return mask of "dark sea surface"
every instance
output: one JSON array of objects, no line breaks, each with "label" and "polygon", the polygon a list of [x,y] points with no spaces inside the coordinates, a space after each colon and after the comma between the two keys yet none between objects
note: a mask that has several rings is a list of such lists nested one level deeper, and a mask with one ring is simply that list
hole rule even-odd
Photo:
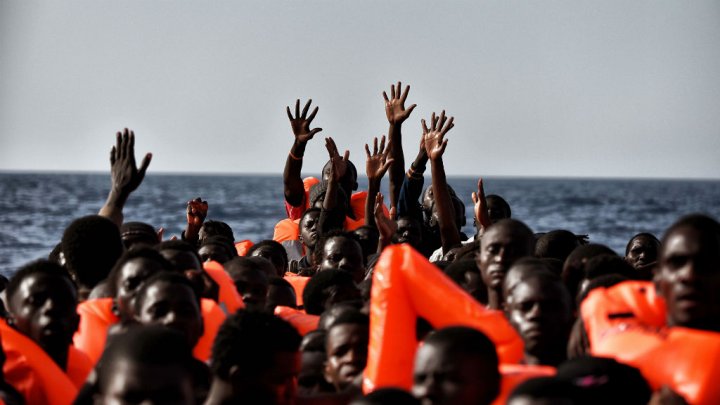
[{"label": "dark sea surface", "polygon": [[[500,194],[510,203],[513,217],[526,222],[536,233],[562,228],[581,234],[588,234],[591,242],[604,243],[622,255],[629,238],[636,233],[644,231],[660,235],[680,215],[700,211],[720,219],[720,181],[560,179],[485,178],[486,194]],[[167,175],[151,173],[131,197],[125,209],[125,220],[146,222],[165,229],[165,236],[179,235],[184,226],[186,202],[199,195],[210,204],[208,218],[227,222],[233,229],[237,240],[248,239],[257,241],[271,237],[274,224],[285,216],[281,175]],[[76,217],[97,213],[104,202],[110,186],[110,174],[66,174],[0,173],[0,274],[11,275],[21,264],[47,255],[60,240],[64,228]],[[472,205],[470,194],[476,187],[476,178],[449,177],[449,181],[466,205],[467,225],[464,230],[472,235]],[[367,184],[361,180],[361,188]]]}]

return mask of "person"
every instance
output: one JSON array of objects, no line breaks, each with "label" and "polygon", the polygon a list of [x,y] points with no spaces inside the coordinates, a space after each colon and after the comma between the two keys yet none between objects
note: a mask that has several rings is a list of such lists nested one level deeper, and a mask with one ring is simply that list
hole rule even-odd
[{"label": "person", "polygon": [[120,228],[121,238],[125,249],[129,249],[135,245],[146,245],[151,247],[159,243],[160,239],[157,232],[155,230],[152,225],[142,222],[124,222]]},{"label": "person", "polygon": [[269,261],[262,257],[256,256],[254,257],[237,257],[226,263],[225,268],[233,280],[236,288],[242,299],[246,309],[251,310],[264,310],[266,306],[269,284],[269,277],[263,269],[264,267],[275,272],[275,268]]},{"label": "person", "polygon": [[570,382],[553,377],[539,377],[526,380],[515,387],[508,398],[507,405],[581,405],[586,403],[582,401],[579,387]]},{"label": "person", "polygon": [[21,267],[10,280],[6,291],[8,315],[7,322],[23,334],[33,340],[79,388],[92,369],[92,363],[87,356],[72,345],[73,336],[79,326],[79,316],[76,310],[78,300],[77,291],[66,270],[56,263],[45,260],[39,260]]},{"label": "person", "polygon": [[365,276],[365,270],[361,245],[353,238],[351,234],[340,231],[336,231],[328,234],[322,238],[318,244],[319,248],[317,252],[318,273],[329,270],[338,270],[343,271],[351,275],[352,279],[357,283],[361,282]]},{"label": "person", "polygon": [[247,255],[249,257],[254,257],[256,256],[264,258],[270,261],[276,269],[275,276],[282,277],[288,272],[288,264],[289,262],[287,254],[285,250],[281,244],[273,240],[264,240],[255,244],[248,250]]},{"label": "person", "polygon": [[448,327],[436,331],[427,336],[418,350],[415,357],[412,392],[422,403],[428,405],[451,404],[488,405],[493,401],[500,391],[500,374],[498,368],[498,359],[494,344],[480,331],[466,327]]},{"label": "person", "polygon": [[301,342],[300,349],[302,358],[301,363],[301,369],[298,378],[298,391],[300,395],[309,396],[325,392],[332,392],[334,388],[327,382],[324,375],[324,371],[327,358],[326,351],[326,330],[314,330],[305,335]]},{"label": "person", "polygon": [[318,223],[321,209],[315,207],[311,207],[304,212],[299,222],[299,235],[298,240],[302,245],[302,250],[304,253],[300,259],[290,261],[288,266],[291,273],[298,273],[301,269],[312,268],[314,265],[313,257],[319,238],[318,227]]},{"label": "person", "polygon": [[608,247],[601,244],[592,243],[579,246],[570,253],[563,264],[562,271],[562,277],[563,281],[574,300],[574,308],[580,303],[575,302],[575,298],[579,295],[580,284],[585,277],[585,265],[591,259],[596,256],[605,254],[616,255],[614,251]]},{"label": "person", "polygon": [[565,360],[569,335],[573,320],[571,298],[558,275],[554,274],[541,260],[533,258],[525,258],[517,261],[510,267],[503,286],[504,306],[507,318],[523,339],[524,345],[524,363],[531,365],[546,365],[556,367]]},{"label": "person", "polygon": [[185,337],[177,331],[157,325],[133,327],[116,338],[112,339],[97,368],[97,372],[94,402],[104,404],[126,403],[130,401],[137,403],[156,403],[186,405],[196,404],[195,382],[194,378],[196,365]]},{"label": "person", "polygon": [[327,382],[334,387],[335,392],[341,392],[349,390],[360,392],[362,374],[367,362],[367,354],[369,338],[369,320],[368,316],[358,311],[351,311],[338,316],[326,331],[325,344],[326,360],[324,370],[324,375]]},{"label": "person", "polygon": [[303,292],[303,300],[306,313],[312,315],[320,315],[326,310],[338,303],[360,301],[360,293],[355,284],[352,277],[349,273],[338,270],[325,270],[312,277],[307,284]]},{"label": "person", "polygon": [[553,258],[564,262],[572,251],[580,245],[578,238],[574,233],[566,230],[552,230],[552,231],[545,233],[538,238],[535,245],[534,256],[540,258]]},{"label": "person", "polygon": [[625,260],[639,272],[640,272],[643,278],[648,280],[652,278],[652,267],[656,264],[661,244],[659,240],[651,233],[642,232],[635,235],[629,240],[625,250]]},{"label": "person", "polygon": [[368,191],[365,208],[365,225],[371,228],[375,228],[374,209],[375,208],[376,196],[380,190],[382,179],[394,161],[390,156],[390,145],[386,150],[385,145],[386,136],[382,136],[378,149],[378,138],[375,137],[373,143],[373,151],[371,155],[369,146],[365,143],[366,157],[366,173],[368,181]]},{"label": "person", "polygon": [[534,243],[534,237],[532,231],[522,222],[512,219],[504,219],[490,226],[481,239],[479,252],[476,256],[476,264],[480,271],[482,280],[488,289],[488,308],[499,310],[504,300],[503,293],[503,282],[510,266],[517,260],[523,257],[532,255]]},{"label": "person", "polygon": [[237,256],[237,252],[233,244],[233,241],[224,236],[214,235],[216,236],[209,236],[202,238],[199,246],[198,253],[203,262],[214,261],[222,264]]},{"label": "person", "polygon": [[161,242],[154,247],[172,266],[174,271],[184,274],[195,286],[196,290],[201,292],[201,297],[212,299],[227,305],[227,303],[223,301],[221,291],[224,287],[217,282],[203,269],[202,260],[196,249],[190,243],[180,240],[170,240]]},{"label": "person", "polygon": [[269,279],[268,292],[267,290],[266,308],[269,312],[274,313],[276,307],[281,306],[297,309],[297,298],[295,290],[291,283],[283,278],[274,277]]},{"label": "person", "polygon": [[210,368],[213,374],[213,381],[205,405],[212,405],[230,403],[250,403],[259,405],[270,404],[282,405],[294,403],[297,392],[297,379],[300,369],[300,356],[299,349],[301,338],[297,331],[287,322],[270,314],[241,310],[225,320],[218,333],[213,346]]}]

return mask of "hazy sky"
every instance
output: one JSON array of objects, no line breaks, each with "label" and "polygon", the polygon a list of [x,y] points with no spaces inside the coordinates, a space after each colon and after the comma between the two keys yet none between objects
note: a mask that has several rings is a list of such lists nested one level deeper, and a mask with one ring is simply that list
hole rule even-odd
[{"label": "hazy sky", "polygon": [[528,176],[677,177],[720,178],[720,1],[694,1],[380,1],[16,1],[0,0],[0,170],[109,170],[108,156],[117,130],[127,125],[137,131],[137,153],[153,152],[152,172],[280,173],[293,138],[284,108],[298,98],[311,98],[321,108],[315,123],[324,129],[307,148],[305,172],[318,173],[326,157],[322,136],[332,136],[360,167],[364,167],[364,143],[388,130],[381,92],[398,79],[413,86],[408,101],[419,105],[403,128],[407,163],[414,157],[420,137],[420,119],[444,108],[457,119],[450,134],[445,166],[449,174]]}]

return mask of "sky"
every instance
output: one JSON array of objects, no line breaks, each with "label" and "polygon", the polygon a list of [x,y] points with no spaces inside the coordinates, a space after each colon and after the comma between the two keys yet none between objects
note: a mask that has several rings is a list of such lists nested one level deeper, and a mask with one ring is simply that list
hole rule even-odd
[{"label": "sky", "polygon": [[126,126],[136,131],[136,153],[154,152],[150,171],[194,173],[281,173],[293,139],[284,106],[310,98],[320,109],[314,124],[323,129],[307,147],[304,170],[316,175],[327,158],[323,137],[331,135],[363,172],[364,144],[387,132],[382,93],[398,80],[412,86],[407,102],[419,104],[402,129],[407,164],[416,156],[421,133],[419,120],[443,109],[456,118],[443,161],[449,175],[508,176],[720,178],[720,1],[694,1],[424,1],[99,1],[95,0],[43,1],[0,0],[0,171],[109,171],[108,159],[115,132]]}]

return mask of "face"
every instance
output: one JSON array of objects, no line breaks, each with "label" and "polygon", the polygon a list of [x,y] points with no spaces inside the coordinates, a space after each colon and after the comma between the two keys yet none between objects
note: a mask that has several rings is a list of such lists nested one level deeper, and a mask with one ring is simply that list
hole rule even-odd
[{"label": "face", "polygon": [[268,280],[265,274],[256,269],[242,269],[245,271],[240,271],[233,275],[233,280],[236,288],[248,310],[260,310],[265,308],[268,289]]},{"label": "face", "polygon": [[645,236],[639,236],[631,241],[626,257],[626,261],[632,265],[635,269],[642,268],[657,261],[659,249],[659,243]]},{"label": "face", "polygon": [[95,404],[117,405],[147,403],[158,404],[185,404],[189,405],[194,404],[192,379],[189,372],[176,366],[139,364],[133,361],[122,359],[113,363],[108,371],[106,381],[100,383],[100,390],[95,399]]},{"label": "face", "polygon": [[[354,170],[352,170],[349,166],[345,175],[342,179],[341,178],[339,183],[342,188],[346,193],[346,195],[350,195],[351,192],[357,189],[357,176]],[[330,178],[330,161],[328,161],[323,168],[322,175],[323,181],[327,183]]]},{"label": "face", "polygon": [[717,292],[720,288],[720,249],[716,238],[709,235],[703,235],[695,228],[687,226],[675,229],[667,236],[662,251],[656,276],[656,284],[659,291],[666,301],[668,310],[668,325],[673,326],[681,326],[707,330],[720,331],[720,296]]},{"label": "face", "polygon": [[135,258],[126,262],[120,270],[119,276],[117,282],[115,299],[118,313],[121,317],[132,318],[135,294],[147,279],[154,274],[163,270],[162,266],[155,261],[143,258]]},{"label": "face", "polygon": [[482,237],[480,245],[480,251],[476,257],[476,262],[481,272],[483,283],[493,290],[500,291],[502,288],[502,284],[508,269],[516,260],[522,257],[532,255],[531,243],[512,229],[510,226],[495,226],[490,228]]},{"label": "face", "polygon": [[205,244],[197,251],[203,262],[216,261],[220,263],[224,263],[230,260],[231,258],[228,253],[224,247],[216,244]]},{"label": "face", "polygon": [[362,251],[358,243],[353,240],[343,237],[333,237],[328,240],[323,247],[323,258],[320,264],[320,270],[341,270],[351,274],[357,284],[364,278],[365,270],[363,263]]},{"label": "face", "polygon": [[423,405],[456,404],[490,404],[494,398],[498,382],[491,371],[482,366],[484,362],[475,355],[469,356],[453,355],[447,350],[432,344],[426,344],[421,346],[416,354],[413,375],[413,381],[412,394],[420,400]]},{"label": "face", "polygon": [[367,355],[369,335],[368,327],[364,325],[350,324],[340,324],[331,328],[328,332],[326,340],[326,346],[327,360],[325,364],[325,379],[334,386],[339,392],[348,387],[362,374],[367,362]]},{"label": "face", "polygon": [[261,257],[266,259],[272,263],[275,268],[278,277],[282,277],[286,273],[287,269],[287,264],[284,259],[278,256],[273,249],[267,246],[262,246],[252,252],[251,257]]},{"label": "face", "polygon": [[187,285],[165,282],[156,282],[146,288],[142,302],[134,318],[140,323],[146,325],[159,324],[177,331],[186,336],[189,346],[193,348],[203,333],[203,321],[198,301],[193,291]]},{"label": "face", "polygon": [[76,311],[77,299],[77,293],[73,285],[65,277],[34,274],[23,280],[14,296],[10,298],[9,307],[15,327],[21,332],[33,340],[49,354],[59,351],[67,351],[79,322],[79,316]]},{"label": "face", "polygon": [[571,322],[571,312],[569,295],[562,290],[563,286],[558,283],[543,281],[537,278],[531,278],[517,284],[506,297],[506,313],[510,322],[523,339],[526,352],[541,355],[549,349],[560,347],[566,348]]},{"label": "face", "polygon": [[300,236],[300,240],[310,249],[314,249],[317,243],[318,238],[317,226],[320,212],[314,211],[305,215],[299,225]]},{"label": "face", "polygon": [[438,223],[438,217],[437,211],[435,207],[434,195],[431,187],[427,187],[425,191],[422,198],[422,207],[426,224],[431,227],[436,227]]},{"label": "face", "polygon": [[421,239],[421,231],[420,224],[416,221],[406,218],[401,218],[397,220],[398,229],[393,238],[393,243],[407,243],[416,248],[420,245]]}]

